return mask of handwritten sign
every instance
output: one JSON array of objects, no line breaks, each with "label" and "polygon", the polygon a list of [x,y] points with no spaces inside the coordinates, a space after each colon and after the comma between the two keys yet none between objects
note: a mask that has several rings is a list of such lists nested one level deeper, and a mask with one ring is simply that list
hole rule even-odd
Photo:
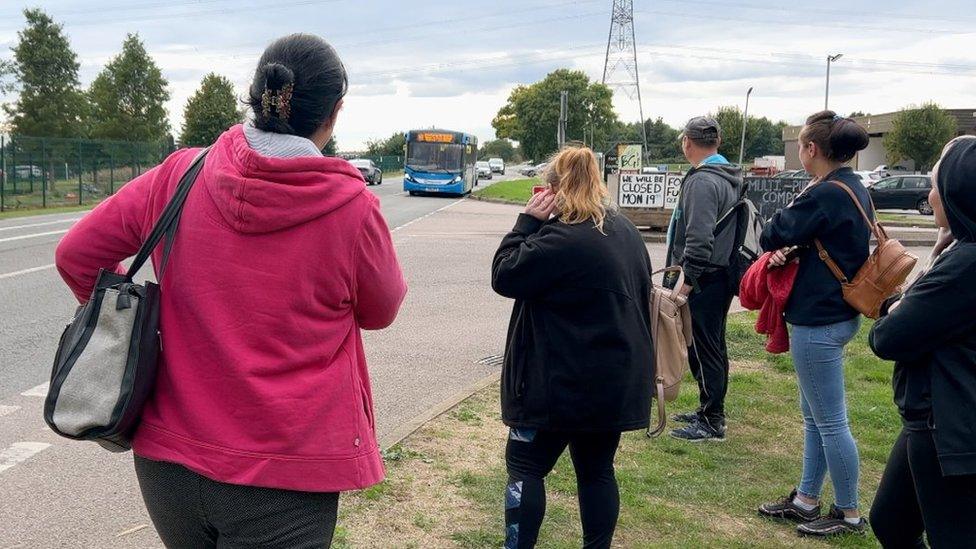
[{"label": "handwritten sign", "polygon": [[632,170],[639,171],[642,166],[642,145],[638,144],[620,144],[617,146],[618,160],[618,168],[622,171]]},{"label": "handwritten sign", "polygon": [[667,174],[663,173],[646,174],[634,173],[621,173],[619,181],[618,204],[625,208],[662,208],[665,204],[665,194],[667,183]]},{"label": "handwritten sign", "polygon": [[777,211],[788,206],[810,181],[804,178],[780,178],[746,177],[745,181],[747,185],[747,195],[754,203],[763,219],[769,220]]}]

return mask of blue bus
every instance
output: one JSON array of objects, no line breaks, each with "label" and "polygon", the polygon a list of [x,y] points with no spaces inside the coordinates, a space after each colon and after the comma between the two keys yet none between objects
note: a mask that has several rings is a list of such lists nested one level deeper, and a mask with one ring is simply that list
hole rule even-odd
[{"label": "blue bus", "polygon": [[447,130],[427,129],[407,131],[403,187],[411,196],[426,193],[462,196],[469,193],[477,183],[477,174],[475,168],[478,152],[477,137],[466,133]]}]

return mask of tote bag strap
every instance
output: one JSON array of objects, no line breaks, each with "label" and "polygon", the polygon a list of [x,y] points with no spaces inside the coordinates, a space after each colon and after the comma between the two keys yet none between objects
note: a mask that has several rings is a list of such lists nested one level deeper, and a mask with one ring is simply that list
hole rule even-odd
[{"label": "tote bag strap", "polygon": [[159,269],[159,277],[161,281],[172,245],[181,212],[187,196],[204,164],[204,159],[211,148],[207,147],[199,152],[193,160],[182,177],[173,196],[163,211],[146,240],[141,247],[126,274],[126,280],[131,283],[135,275],[148,259],[162,238],[166,238],[163,257]]}]

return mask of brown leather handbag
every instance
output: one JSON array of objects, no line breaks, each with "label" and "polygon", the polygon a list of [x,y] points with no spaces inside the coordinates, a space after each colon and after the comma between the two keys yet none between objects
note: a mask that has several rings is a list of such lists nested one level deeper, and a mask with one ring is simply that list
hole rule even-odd
[{"label": "brown leather handbag", "polygon": [[652,276],[662,272],[671,273],[678,273],[678,279],[672,290],[652,283],[651,302],[651,332],[655,355],[655,387],[654,398],[657,402],[657,410],[658,418],[656,426],[648,427],[647,437],[656,437],[664,431],[667,421],[666,417],[665,402],[671,402],[677,398],[681,381],[688,370],[688,348],[693,342],[691,318],[687,297],[679,293],[684,284],[684,275],[681,267],[671,267],[654,272]]},{"label": "brown leather handbag", "polygon": [[[875,236],[878,245],[855,275],[853,281],[849,281],[845,274],[831,258],[819,239],[814,241],[818,249],[820,258],[841,283],[844,300],[863,315],[875,319],[879,317],[882,303],[888,298],[897,293],[900,286],[905,282],[915,266],[918,259],[905,248],[898,240],[889,238],[881,224],[872,221],[851,189],[842,183],[835,181],[828,181],[844,190],[850,197]],[[872,200],[871,207],[873,213],[875,209]]]}]

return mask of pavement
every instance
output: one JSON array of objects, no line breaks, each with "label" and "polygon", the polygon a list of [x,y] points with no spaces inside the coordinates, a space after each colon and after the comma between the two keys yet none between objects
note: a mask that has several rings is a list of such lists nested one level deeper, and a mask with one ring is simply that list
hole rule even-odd
[{"label": "pavement", "polygon": [[[56,242],[80,213],[0,221],[0,520],[0,547],[64,547],[143,548],[161,547],[142,504],[129,454],[110,454],[95,445],[59,438],[48,430],[41,417],[44,389],[58,335],[73,307],[72,298],[50,264]],[[512,302],[494,294],[490,287],[490,263],[500,238],[510,229],[522,207],[469,200],[404,196],[396,180],[370,189],[380,197],[410,289],[396,323],[387,330],[365,333],[365,346],[374,390],[378,435],[384,448],[403,437],[425,420],[497,376]],[[656,269],[664,265],[664,244],[646,244]]]}]

